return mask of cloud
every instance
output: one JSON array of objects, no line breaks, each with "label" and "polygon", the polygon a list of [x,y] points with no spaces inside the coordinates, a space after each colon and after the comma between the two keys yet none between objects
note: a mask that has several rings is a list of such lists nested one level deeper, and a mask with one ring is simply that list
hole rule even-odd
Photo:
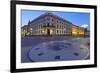
[{"label": "cloud", "polygon": [[83,24],[82,26],[81,24],[81,27],[86,28],[89,26],[87,24]]}]

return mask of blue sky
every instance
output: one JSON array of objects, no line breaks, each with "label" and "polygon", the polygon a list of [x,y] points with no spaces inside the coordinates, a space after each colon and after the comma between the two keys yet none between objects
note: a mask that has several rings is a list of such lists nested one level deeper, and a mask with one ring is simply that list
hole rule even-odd
[{"label": "blue sky", "polygon": [[[50,12],[65,19],[66,20],[67,20],[78,26],[82,26],[84,24],[88,26],[89,27],[87,27],[89,31],[90,28],[90,13],[84,13],[80,12],[82,13],[78,12],[57,12],[51,11],[53,12],[49,11]],[[28,24],[28,22],[33,20],[39,16],[45,13],[46,12],[48,11],[42,11],[28,10],[21,10],[21,21],[22,19],[21,24],[23,26]]]}]

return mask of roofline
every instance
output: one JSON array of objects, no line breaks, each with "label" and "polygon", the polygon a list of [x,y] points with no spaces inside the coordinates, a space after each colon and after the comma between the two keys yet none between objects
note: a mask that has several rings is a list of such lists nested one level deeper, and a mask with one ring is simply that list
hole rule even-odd
[{"label": "roofline", "polygon": [[[75,25],[73,23],[67,20],[66,20],[63,18],[54,14],[49,12],[51,14],[54,16],[57,16],[55,17],[59,18],[64,21],[73,25]],[[42,16],[45,16],[47,12],[43,14],[34,19],[35,20],[30,21],[30,24],[34,22],[34,21]]]},{"label": "roofline", "polygon": [[[78,26],[67,20],[61,17],[49,12],[51,15],[57,17],[59,19],[63,20],[65,22],[77,27],[84,28],[79,26]],[[34,23],[34,21],[41,17],[46,15],[48,12],[45,13],[35,18],[34,20],[30,21],[30,25],[32,23]],[[27,26],[26,24],[25,26]],[[29,25],[29,24],[28,23],[28,25]],[[24,27],[24,26],[23,25],[23,27]]]}]

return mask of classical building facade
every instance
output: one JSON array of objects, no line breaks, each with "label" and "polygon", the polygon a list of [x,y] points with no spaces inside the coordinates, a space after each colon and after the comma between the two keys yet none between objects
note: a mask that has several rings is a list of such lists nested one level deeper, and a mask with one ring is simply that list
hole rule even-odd
[{"label": "classical building facade", "polygon": [[58,16],[48,12],[46,13],[42,15],[41,15],[35,19],[31,21],[29,21],[28,25],[26,25],[22,27],[21,28],[21,32],[22,36],[33,35],[82,35],[86,34],[86,30],[85,32],[86,29],[75,25],[68,21]]}]

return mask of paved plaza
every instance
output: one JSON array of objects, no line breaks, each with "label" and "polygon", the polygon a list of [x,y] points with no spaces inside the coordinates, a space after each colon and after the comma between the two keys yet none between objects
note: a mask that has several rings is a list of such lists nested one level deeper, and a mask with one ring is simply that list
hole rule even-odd
[{"label": "paved plaza", "polygon": [[89,59],[90,55],[90,49],[89,45],[90,47],[89,37],[79,37],[63,36],[30,36],[28,37],[22,37],[21,44],[21,62],[25,63],[26,62],[37,62],[52,61],[60,61],[75,60],[84,60]]}]

